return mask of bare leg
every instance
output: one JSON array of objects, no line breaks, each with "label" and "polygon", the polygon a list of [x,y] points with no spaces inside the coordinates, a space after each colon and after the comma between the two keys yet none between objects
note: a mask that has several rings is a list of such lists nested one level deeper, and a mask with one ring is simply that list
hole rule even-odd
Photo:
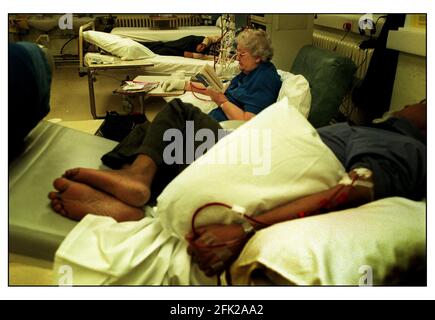
[{"label": "bare leg", "polygon": [[58,192],[50,192],[48,196],[51,200],[51,205],[54,211],[68,218],[79,221],[88,213],[105,216],[110,216],[119,222],[141,220],[144,216],[143,210],[128,205],[105,193],[94,189],[86,185],[68,180],[64,178],[59,178],[54,181],[54,186]]},{"label": "bare leg", "polygon": [[147,156],[143,155],[139,155],[131,166],[127,166],[119,170],[100,170],[84,168],[78,168],[67,170],[64,175],[64,177],[77,182],[83,183],[100,190],[104,191],[131,206],[140,207],[147,203],[150,197],[150,187],[154,176],[157,170],[155,163]]}]

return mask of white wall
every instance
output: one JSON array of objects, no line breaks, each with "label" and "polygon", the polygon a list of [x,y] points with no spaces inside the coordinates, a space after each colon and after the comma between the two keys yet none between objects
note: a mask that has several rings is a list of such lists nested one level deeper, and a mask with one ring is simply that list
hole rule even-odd
[{"label": "white wall", "polygon": [[[326,31],[330,33],[335,34],[337,38],[341,39],[345,35],[345,31],[343,28],[343,24],[348,23],[351,27],[350,31],[346,36],[346,41],[356,42],[360,42],[368,38],[367,36],[360,35],[359,30],[359,19],[365,14],[317,14],[314,20],[314,26],[315,30],[320,31]],[[376,25],[376,33],[372,36],[377,37],[382,29],[385,19],[377,19],[384,14],[374,14],[373,17],[374,21],[378,21]],[[366,32],[368,35],[369,33],[367,30]]]},{"label": "white wall", "polygon": [[313,24],[313,15],[289,15],[275,14],[272,18],[272,22],[268,30],[272,29],[270,33],[271,40],[274,48],[274,56],[272,61],[278,69],[289,71],[297,54],[302,47],[309,44],[312,44]]},{"label": "white wall", "polygon": [[[399,110],[406,105],[418,102],[426,97],[427,93],[426,70],[426,28],[424,14],[421,20],[421,15],[410,15],[406,17],[405,27],[395,31],[390,31],[387,43],[388,48],[399,51],[399,56],[395,79],[390,108],[391,111]],[[421,23],[423,19],[425,23]]]},{"label": "white wall", "polygon": [[302,47],[309,44],[312,44],[313,26],[313,14],[267,14],[263,17],[255,16],[251,16],[251,22],[263,27],[270,36],[274,50],[274,55],[272,61],[278,70],[279,69],[289,71],[297,54]]},{"label": "white wall", "polygon": [[419,102],[422,99],[426,98],[426,58],[424,57],[406,53],[400,53],[397,67],[390,108],[391,111],[401,110],[405,105]]}]

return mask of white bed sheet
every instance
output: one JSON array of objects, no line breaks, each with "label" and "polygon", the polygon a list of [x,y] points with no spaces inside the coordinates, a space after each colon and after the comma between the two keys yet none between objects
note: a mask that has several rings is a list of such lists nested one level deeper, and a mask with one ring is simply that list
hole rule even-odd
[{"label": "white bed sheet", "polygon": [[187,26],[185,27],[180,27],[176,29],[164,30],[158,30],[147,28],[139,28],[123,27],[119,27],[112,29],[111,33],[117,35],[130,38],[136,41],[150,42],[153,41],[169,41],[176,40],[183,37],[191,35],[202,36],[219,36],[221,33],[221,29],[215,26]]},{"label": "white bed sheet", "polygon": [[[166,232],[158,218],[154,217],[154,209],[146,207],[146,217],[139,221],[118,223],[111,218],[89,214],[71,231],[56,253],[54,268],[56,277],[55,282],[71,285],[216,285],[216,277],[206,277],[196,264],[191,263],[191,258],[187,253],[187,242],[182,241]],[[68,266],[74,276],[70,279],[71,283],[63,283],[61,270],[64,266]]]},{"label": "white bed sheet", "polygon": [[[205,64],[213,65],[213,61],[173,56],[155,55],[157,56],[145,59],[128,61],[128,65],[139,65],[145,63],[153,63],[155,66],[146,66],[146,72],[148,73],[169,75],[177,71],[184,71],[186,75],[193,75],[200,71]],[[92,66],[92,61],[96,59],[97,56],[105,57],[100,60],[107,60],[108,55],[104,55],[92,53],[87,53],[84,59],[86,67]],[[229,74],[232,75],[239,73],[238,62],[234,60],[231,64],[228,70]],[[113,57],[112,62],[114,63],[106,64],[108,66],[125,65],[126,62],[117,57]],[[218,64],[217,68],[218,74],[220,71],[220,67]]]}]

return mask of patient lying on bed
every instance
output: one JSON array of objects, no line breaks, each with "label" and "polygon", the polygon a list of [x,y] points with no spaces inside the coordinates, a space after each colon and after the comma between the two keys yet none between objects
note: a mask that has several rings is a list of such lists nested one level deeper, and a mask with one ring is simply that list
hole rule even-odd
[{"label": "patient lying on bed", "polygon": [[[238,255],[255,230],[263,228],[279,222],[357,206],[375,200],[392,196],[400,196],[416,200],[425,196],[426,176],[426,147],[425,143],[426,121],[426,103],[414,105],[394,114],[392,118],[383,123],[369,127],[353,126],[343,123],[317,129],[323,141],[333,152],[349,173],[335,186],[327,190],[288,203],[265,212],[254,218],[248,218],[245,224],[218,224],[203,226],[185,236],[190,244],[188,252],[192,255],[192,259],[208,275],[219,273],[231,263]],[[96,170],[88,169],[74,169],[66,172],[65,177],[55,181],[55,187],[59,190],[50,194],[53,207],[59,205],[60,213],[78,220],[89,212],[111,216],[120,221],[142,219],[143,211],[133,204],[141,194],[138,187],[144,187],[146,176],[139,174],[135,177]],[[202,129],[210,128],[204,122]],[[150,165],[149,173],[156,169]]]},{"label": "patient lying on bed", "polygon": [[349,173],[336,186],[324,191],[310,195],[275,208],[254,218],[246,216],[246,224],[218,224],[205,226],[189,233],[186,237],[190,244],[188,252],[206,275],[210,276],[221,273],[236,259],[246,243],[255,231],[277,223],[318,214],[356,207],[375,200],[395,196],[405,197],[414,200],[421,200],[426,194],[426,101],[405,108],[383,123],[367,127],[357,126],[349,126],[346,122],[317,129],[322,141],[330,148]]},{"label": "patient lying on bed", "polygon": [[219,52],[214,48],[219,45],[220,37],[216,36],[197,36],[191,35],[176,40],[163,42],[162,41],[144,42],[140,42],[152,51],[157,54],[171,56],[180,56],[188,58],[207,59],[213,60],[213,57]]}]

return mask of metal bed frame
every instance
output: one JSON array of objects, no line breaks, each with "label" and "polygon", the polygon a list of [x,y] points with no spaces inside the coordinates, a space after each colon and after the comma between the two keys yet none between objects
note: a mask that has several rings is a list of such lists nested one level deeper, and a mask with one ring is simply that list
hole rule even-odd
[{"label": "metal bed frame", "polygon": [[[95,23],[92,21],[79,28],[79,39],[78,43],[79,59],[79,75],[83,76],[87,75],[88,80],[88,84],[91,114],[94,119],[101,119],[105,116],[98,116],[96,109],[94,84],[97,72],[117,69],[132,70],[138,70],[145,69],[154,65],[144,61],[123,61],[113,65],[97,64],[89,66],[85,66],[84,60],[83,43],[84,45],[83,32],[87,30],[95,30]],[[143,27],[156,28],[156,21],[154,16],[148,15],[117,15],[115,21],[115,26],[120,27]],[[199,26],[201,23],[201,18],[197,15],[175,15],[173,19],[170,20],[170,27],[174,28],[186,26]],[[143,108],[143,95],[140,99],[142,110]]]},{"label": "metal bed frame", "polygon": [[105,116],[99,116],[96,110],[95,95],[94,84],[96,77],[96,73],[99,71],[104,71],[117,69],[132,70],[139,70],[154,65],[151,63],[146,62],[130,61],[124,61],[120,62],[115,65],[96,64],[89,66],[85,66],[84,62],[83,43],[84,41],[83,36],[83,32],[87,30],[95,30],[95,25],[93,21],[84,25],[79,28],[79,64],[80,62],[79,71],[79,75],[83,76],[87,75],[88,80],[88,84],[91,114],[94,119],[101,119]]}]

